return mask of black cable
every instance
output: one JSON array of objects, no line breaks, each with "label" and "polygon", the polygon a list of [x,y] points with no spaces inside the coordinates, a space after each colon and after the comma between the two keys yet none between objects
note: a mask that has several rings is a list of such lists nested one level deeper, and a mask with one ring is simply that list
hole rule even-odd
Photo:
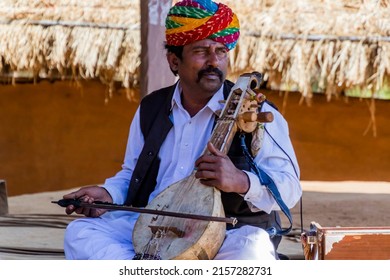
[{"label": "black cable", "polygon": [[285,214],[289,221],[291,225],[286,229],[278,230],[273,227],[265,230],[272,236],[277,235],[287,235],[291,231],[292,227],[292,219],[291,214],[289,209],[284,202],[275,183],[274,182],[271,177],[258,167],[253,158],[250,154],[246,145],[245,140],[245,133],[240,134],[241,146],[243,152],[245,156],[247,161],[250,165],[253,172],[255,172],[259,179],[261,184],[265,186],[278,204],[283,213]]},{"label": "black cable", "polygon": [[[278,146],[283,153],[287,156],[291,163],[293,167],[295,173],[298,179],[300,177],[291,158],[288,154],[279,144],[273,137],[267,129],[265,125],[264,128],[266,132],[277,146]],[[303,233],[303,206],[302,197],[301,195],[300,202],[300,219],[301,229],[301,233]]]}]

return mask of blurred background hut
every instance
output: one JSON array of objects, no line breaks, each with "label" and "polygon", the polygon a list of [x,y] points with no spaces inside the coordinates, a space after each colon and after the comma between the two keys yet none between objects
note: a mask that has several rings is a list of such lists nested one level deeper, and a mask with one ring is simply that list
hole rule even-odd
[{"label": "blurred background hut", "polygon": [[[309,102],[314,92],[324,92],[328,99],[340,93],[349,94],[351,89],[358,88],[362,89],[362,95],[390,99],[389,87],[390,63],[390,1],[338,0],[265,1],[244,1],[248,4],[244,6],[234,1],[224,1],[230,4],[235,3],[241,15],[243,32],[239,47],[236,51],[232,68],[237,72],[241,72],[247,69],[257,69],[261,72],[267,73],[270,87],[279,89],[300,91]],[[371,94],[367,95],[368,90]]]},{"label": "blurred background hut", "polygon": [[[99,183],[119,170],[122,162],[130,122],[140,99],[151,90],[174,79],[169,70],[164,70],[163,41],[163,16],[174,0],[117,0],[113,1],[95,0],[84,1],[68,0],[1,0],[0,5],[0,82],[0,178],[7,181],[10,195],[40,191],[65,189],[86,184]],[[232,7],[238,15],[241,25],[241,37],[236,49],[230,53],[230,79],[235,80],[242,72],[257,71],[266,74],[266,97],[276,104],[289,122],[291,135],[301,166],[303,180],[361,180],[390,181],[388,171],[390,164],[388,159],[390,138],[388,109],[390,64],[390,1],[322,0],[279,1],[275,0],[219,0]]]},{"label": "blurred background hut", "polygon": [[31,79],[35,82],[42,79],[55,80],[72,79],[76,81],[97,79],[109,87],[112,93],[115,82],[119,82],[121,87],[128,88],[134,87],[138,84],[140,76],[140,54],[141,50],[140,37],[140,16],[139,1],[129,0],[104,1],[100,0],[82,1],[62,0],[52,1],[34,0],[30,1],[20,0],[5,0],[0,2],[0,40],[1,44],[0,53],[0,71],[2,75],[3,82],[7,81],[14,84],[27,79]]}]

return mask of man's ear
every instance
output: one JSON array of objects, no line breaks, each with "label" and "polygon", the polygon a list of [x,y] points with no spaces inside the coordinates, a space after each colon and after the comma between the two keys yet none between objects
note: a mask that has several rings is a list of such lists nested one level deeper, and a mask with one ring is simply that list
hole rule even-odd
[{"label": "man's ear", "polygon": [[171,53],[167,53],[167,57],[168,63],[170,67],[171,70],[175,72],[177,72],[178,71],[179,59],[175,54]]}]

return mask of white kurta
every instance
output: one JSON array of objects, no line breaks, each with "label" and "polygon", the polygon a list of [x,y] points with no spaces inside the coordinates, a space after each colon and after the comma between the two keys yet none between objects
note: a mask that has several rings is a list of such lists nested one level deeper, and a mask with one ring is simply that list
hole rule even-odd
[{"label": "white kurta", "polygon": [[[188,113],[181,105],[180,94],[180,83],[175,90],[172,102],[172,116],[174,125],[168,134],[158,154],[161,159],[156,188],[150,196],[149,201],[170,185],[190,175],[194,168],[194,162],[203,152],[212,132],[215,112],[223,107],[218,101],[223,99],[223,87],[219,90],[202,110],[192,117]],[[109,212],[98,218],[83,218],[73,221],[66,230],[64,248],[67,259],[132,259],[135,253],[132,244],[132,230],[139,214],[121,211]],[[289,137],[287,123],[278,111],[265,103],[262,110],[274,113],[274,122],[265,125],[272,138],[265,132],[262,148],[255,158],[256,163],[272,178],[277,186],[286,205],[291,208],[297,203],[302,193],[299,181],[299,169],[293,148]],[[250,226],[245,226],[239,229],[229,230],[216,259],[275,259],[275,252],[268,235],[264,230]],[[106,180],[104,186],[111,195],[115,204],[123,204],[126,198],[130,180],[144,142],[140,127],[140,117],[138,108],[132,122],[122,169],[113,177]],[[255,174],[248,172],[250,180],[250,188],[244,198],[252,210],[269,212],[280,209],[266,188],[260,184],[259,180]]]}]

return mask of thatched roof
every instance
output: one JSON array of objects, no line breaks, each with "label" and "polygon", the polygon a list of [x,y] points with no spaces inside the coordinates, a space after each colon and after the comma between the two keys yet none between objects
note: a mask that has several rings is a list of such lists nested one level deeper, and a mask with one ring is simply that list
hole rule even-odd
[{"label": "thatched roof", "polygon": [[[287,87],[300,91],[304,97],[310,97],[314,89],[325,91],[328,97],[346,88],[359,87],[370,89],[374,92],[388,82],[390,73],[390,0],[257,0],[214,0],[229,4],[238,15],[241,23],[241,37],[237,47],[231,54],[231,71],[237,74],[254,70],[262,72],[268,76],[268,84]],[[0,73],[14,75],[15,71],[32,71],[34,75],[46,76],[55,75],[61,76],[76,75],[85,78],[99,78],[108,83],[114,80],[121,82],[124,87],[128,88],[138,84],[140,76],[140,15],[139,0],[90,0],[86,1],[74,0],[1,0],[0,5]]]},{"label": "thatched roof", "polygon": [[311,97],[313,90],[325,91],[329,98],[343,90],[358,87],[369,89],[374,93],[390,81],[390,0],[305,0],[243,1],[244,5],[240,1],[226,0],[231,6],[238,5],[237,9],[242,27],[242,35],[235,53],[232,69],[238,73],[250,68],[265,73],[269,76],[269,84],[293,88],[301,92],[304,97]]},{"label": "thatched roof", "polygon": [[2,0],[0,4],[0,73],[14,77],[21,73],[32,72],[33,76],[48,77],[56,76],[61,77],[69,76],[87,78],[98,78],[107,83],[111,83],[115,80],[122,82],[123,86],[129,88],[136,84],[139,78],[140,28],[140,21],[139,0],[117,0],[113,1],[99,0],[90,0],[86,1],[74,0]]}]

